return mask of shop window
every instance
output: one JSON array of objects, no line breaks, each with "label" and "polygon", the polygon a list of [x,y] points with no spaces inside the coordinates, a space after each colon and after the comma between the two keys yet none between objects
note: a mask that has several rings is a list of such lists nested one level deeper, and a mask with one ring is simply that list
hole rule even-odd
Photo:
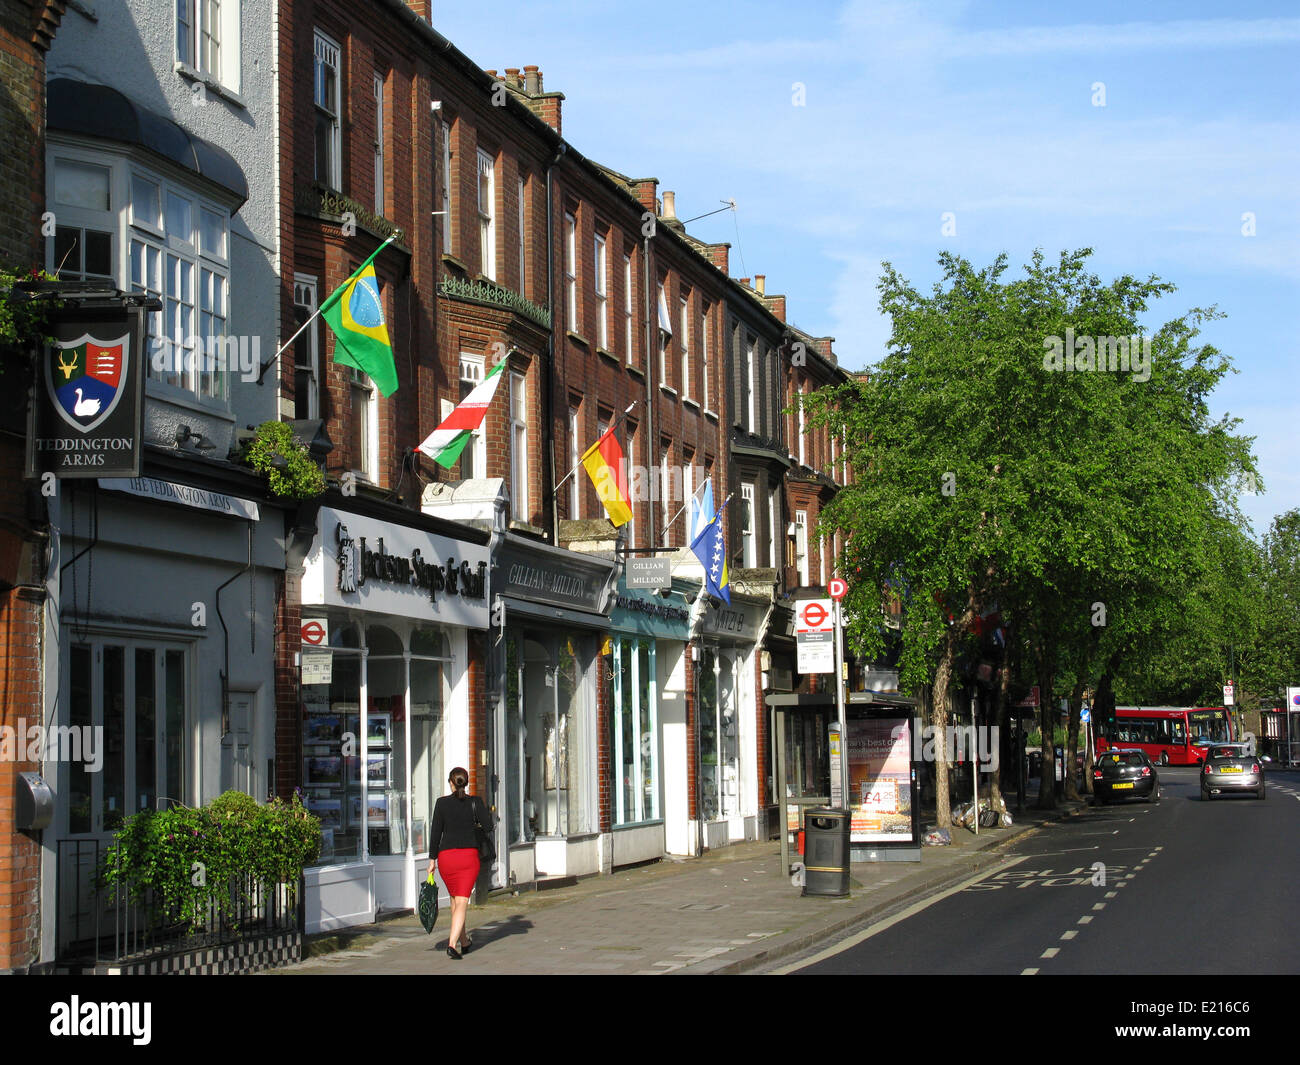
[{"label": "shop window", "polygon": [[615,752],[615,825],[625,825],[659,818],[659,767],[657,715],[656,650],[653,640],[616,640],[612,644],[612,654],[606,658],[608,688],[611,698],[611,751]]},{"label": "shop window", "polygon": [[708,821],[738,816],[739,808],[738,719],[736,713],[736,685],[730,655],[704,647],[697,663],[697,703],[700,767],[701,819]]},{"label": "shop window", "polygon": [[[67,750],[60,750],[60,759],[68,755],[69,834],[99,834],[120,830],[126,818],[142,811],[162,809],[187,800],[183,770],[187,698],[188,658],[186,650],[149,641],[104,639],[73,645],[68,656],[69,724],[78,731],[69,735]],[[101,738],[94,747],[79,748],[88,726]]]}]

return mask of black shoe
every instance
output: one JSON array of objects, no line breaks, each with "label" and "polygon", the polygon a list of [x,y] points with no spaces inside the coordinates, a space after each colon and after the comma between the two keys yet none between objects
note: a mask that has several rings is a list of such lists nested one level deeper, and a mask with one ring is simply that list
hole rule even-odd
[{"label": "black shoe", "polygon": [[472,940],[467,937],[464,945],[460,948],[462,954],[468,954],[473,946]]},{"label": "black shoe", "polygon": [[462,954],[449,944],[447,948],[447,956],[452,959],[458,960],[462,960]]}]

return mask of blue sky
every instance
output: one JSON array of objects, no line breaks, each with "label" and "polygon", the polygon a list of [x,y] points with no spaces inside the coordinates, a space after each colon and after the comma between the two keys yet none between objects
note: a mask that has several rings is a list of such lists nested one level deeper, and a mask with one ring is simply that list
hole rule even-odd
[{"label": "blue sky", "polygon": [[[1156,274],[1179,289],[1155,305],[1145,324],[1151,328],[1194,307],[1216,304],[1228,317],[1209,325],[1202,336],[1232,358],[1237,371],[1213,395],[1213,411],[1244,419],[1238,431],[1253,436],[1266,494],[1241,496],[1241,508],[1261,535],[1275,514],[1300,506],[1300,360],[1293,316],[1300,302],[1300,5],[1293,2],[970,2],[966,0],[713,3],[532,0],[508,7],[435,2],[434,26],[485,69],[539,64],[548,90],[564,92],[564,134],[580,151],[627,174],[658,177],[661,190],[676,191],[678,217],[691,218],[734,198],[738,208],[689,225],[699,239],[731,242],[732,275],[767,274],[767,291],[787,294],[790,319],[813,335],[833,335],[842,365],[857,369],[878,358],[889,333],[874,291],[882,259],[924,290],[937,278],[936,253],[946,247],[983,266],[1004,250],[1017,270],[1039,246],[1052,258],[1063,248],[1094,247],[1093,269],[1103,277]],[[941,233],[945,211],[955,215],[955,234]],[[1242,234],[1247,211],[1254,217],[1254,236]]]}]

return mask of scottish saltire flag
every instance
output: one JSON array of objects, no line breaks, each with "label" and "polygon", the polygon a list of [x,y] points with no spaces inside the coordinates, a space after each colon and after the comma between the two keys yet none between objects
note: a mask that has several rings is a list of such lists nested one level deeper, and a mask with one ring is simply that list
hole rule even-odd
[{"label": "scottish saltire flag", "polygon": [[612,525],[617,528],[629,522],[633,515],[627,481],[626,463],[615,432],[615,425],[611,425],[606,431],[581,457],[580,463],[585,468],[595,487],[600,500]]},{"label": "scottish saltire flag", "polygon": [[447,469],[453,467],[475,431],[479,429],[501,379],[501,372],[506,363],[503,359],[492,367],[490,371],[448,415],[444,420],[419,446],[419,450]]},{"label": "scottish saltire flag", "polygon": [[730,605],[730,598],[725,539],[721,519],[729,498],[691,543],[691,549],[704,567],[706,593],[722,599]]},{"label": "scottish saltire flag", "polygon": [[714,500],[711,482],[711,478],[706,478],[704,482],[695,490],[690,501],[688,531],[688,542],[693,543],[714,516]]},{"label": "scottish saltire flag", "polygon": [[384,245],[381,245],[359,269],[322,304],[320,313],[335,334],[334,362],[358,369],[367,374],[386,398],[397,390],[398,382],[392,348],[385,322],[378,284],[372,262]]}]

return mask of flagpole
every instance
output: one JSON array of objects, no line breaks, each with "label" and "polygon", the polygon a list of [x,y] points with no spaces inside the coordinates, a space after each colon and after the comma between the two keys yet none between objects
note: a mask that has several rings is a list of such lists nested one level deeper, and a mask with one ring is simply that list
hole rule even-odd
[{"label": "flagpole", "polygon": [[[574,475],[592,449],[588,448],[575,466],[562,478],[556,484],[551,495],[555,496],[568,479]],[[634,400],[619,416],[602,437],[612,431],[616,430],[621,423],[635,407],[640,400]],[[593,443],[592,447],[597,446]]]},{"label": "flagpole", "polygon": [[[257,384],[262,385],[265,374],[272,364],[276,362],[282,354],[324,310],[326,303],[321,303],[313,313],[280,347],[270,359],[263,364],[257,379]],[[395,232],[383,241],[355,273],[349,276],[349,280],[371,263],[386,246],[395,240],[398,234]]]}]

